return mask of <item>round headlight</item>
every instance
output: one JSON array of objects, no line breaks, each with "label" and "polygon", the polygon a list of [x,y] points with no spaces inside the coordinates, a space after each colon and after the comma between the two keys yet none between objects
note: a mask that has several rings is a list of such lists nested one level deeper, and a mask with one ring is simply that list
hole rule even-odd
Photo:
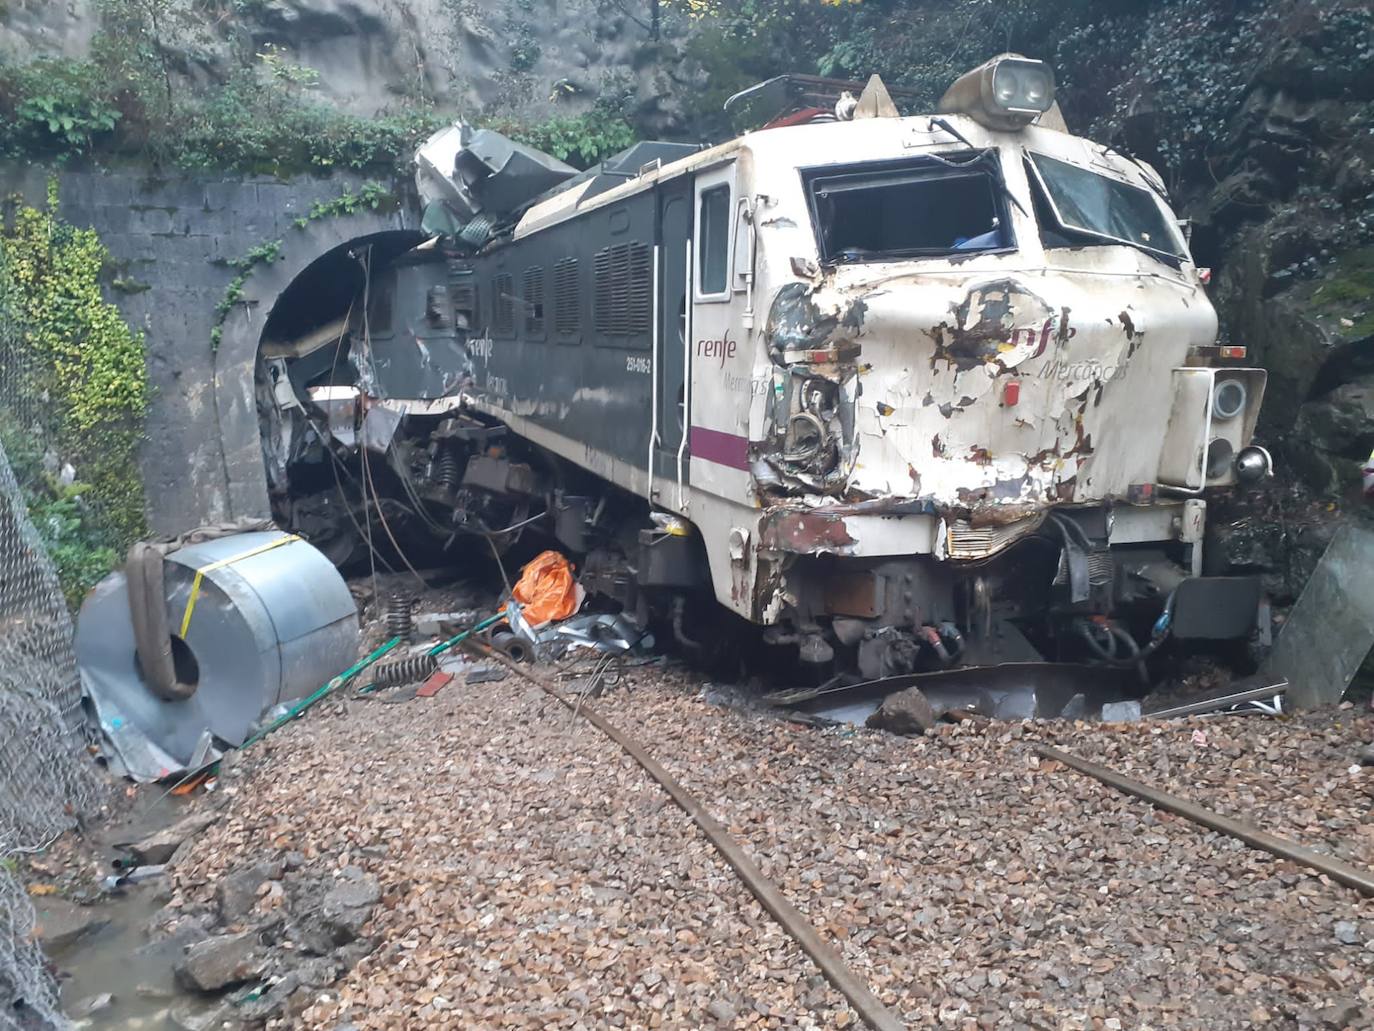
[{"label": "round headlight", "polygon": [[1012,68],[1003,66],[998,68],[995,74],[994,89],[994,94],[997,101],[1004,106],[1012,106],[1018,99],[1020,85],[1017,74]]},{"label": "round headlight", "polygon": [[1220,421],[1227,421],[1234,418],[1244,412],[1248,397],[1246,387],[1241,381],[1233,379],[1224,379],[1216,382],[1213,393],[1213,418]]},{"label": "round headlight", "polygon": [[1237,479],[1245,483],[1253,483],[1272,473],[1272,459],[1265,449],[1255,445],[1251,445],[1241,450],[1236,456],[1234,466]]},{"label": "round headlight", "polygon": [[1023,78],[1022,87],[1024,98],[1028,107],[1042,109],[1048,106],[1047,102],[1050,86],[1048,77],[1037,70],[1028,70]]},{"label": "round headlight", "polygon": [[1206,475],[1209,480],[1224,477],[1229,470],[1235,452],[1232,444],[1226,438],[1218,437],[1209,444],[1206,454]]}]

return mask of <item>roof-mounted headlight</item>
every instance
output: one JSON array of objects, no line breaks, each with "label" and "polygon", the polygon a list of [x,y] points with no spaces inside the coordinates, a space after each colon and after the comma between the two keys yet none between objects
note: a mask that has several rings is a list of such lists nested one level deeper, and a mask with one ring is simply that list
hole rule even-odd
[{"label": "roof-mounted headlight", "polygon": [[1015,130],[1028,125],[1051,107],[1054,101],[1054,78],[1051,69],[1043,62],[1008,53],[996,57],[961,76],[945,93],[938,106],[940,112],[967,115],[986,127],[997,130]]}]

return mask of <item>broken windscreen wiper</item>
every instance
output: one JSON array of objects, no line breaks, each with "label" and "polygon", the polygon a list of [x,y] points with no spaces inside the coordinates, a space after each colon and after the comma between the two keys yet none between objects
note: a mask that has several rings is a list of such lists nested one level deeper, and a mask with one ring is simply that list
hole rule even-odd
[{"label": "broken windscreen wiper", "polygon": [[[1029,213],[1006,184],[999,161],[990,161],[992,178],[1004,198],[1010,201],[1024,216],[1029,217]],[[928,125],[937,127],[972,149],[978,149],[944,117],[934,117],[929,120]],[[968,163],[972,164],[986,159],[994,152],[985,150],[979,152],[978,156]],[[945,160],[936,155],[929,155],[940,160]],[[960,164],[957,162],[948,162],[952,164]]]}]

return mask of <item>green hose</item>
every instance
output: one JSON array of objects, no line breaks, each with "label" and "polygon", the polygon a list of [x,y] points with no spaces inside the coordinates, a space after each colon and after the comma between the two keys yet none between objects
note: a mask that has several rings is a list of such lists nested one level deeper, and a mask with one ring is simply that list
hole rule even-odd
[{"label": "green hose", "polygon": [[394,637],[354,665],[331,679],[310,695],[302,699],[290,707],[287,712],[245,741],[239,749],[245,749],[262,739],[275,730],[294,719],[320,700],[347,683],[364,670],[373,664],[400,644],[401,637]]}]

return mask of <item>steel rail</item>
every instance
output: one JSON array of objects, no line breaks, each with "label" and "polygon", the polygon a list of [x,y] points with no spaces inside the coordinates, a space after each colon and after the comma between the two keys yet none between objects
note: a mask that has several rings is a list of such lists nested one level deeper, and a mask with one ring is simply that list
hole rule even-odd
[{"label": "steel rail", "polygon": [[1374,871],[1357,866],[1260,829],[1248,823],[1222,815],[1186,799],[1125,776],[1112,769],[1048,746],[1036,746],[1034,750],[1039,756],[1060,762],[1111,787],[1203,826],[1238,839],[1251,846],[1308,867],[1365,895],[1374,896]]},{"label": "steel rail", "polygon": [[875,1031],[903,1031],[905,1024],[884,1006],[834,949],[824,942],[813,925],[760,870],[730,833],[674,778],[636,741],[591,707],[575,702],[551,683],[498,652],[467,641],[462,646],[478,656],[498,661],[592,724],[630,755],[671,797],[690,816],[742,882],[780,926],[815,963],[827,980],[849,1001],[861,1018]]}]

